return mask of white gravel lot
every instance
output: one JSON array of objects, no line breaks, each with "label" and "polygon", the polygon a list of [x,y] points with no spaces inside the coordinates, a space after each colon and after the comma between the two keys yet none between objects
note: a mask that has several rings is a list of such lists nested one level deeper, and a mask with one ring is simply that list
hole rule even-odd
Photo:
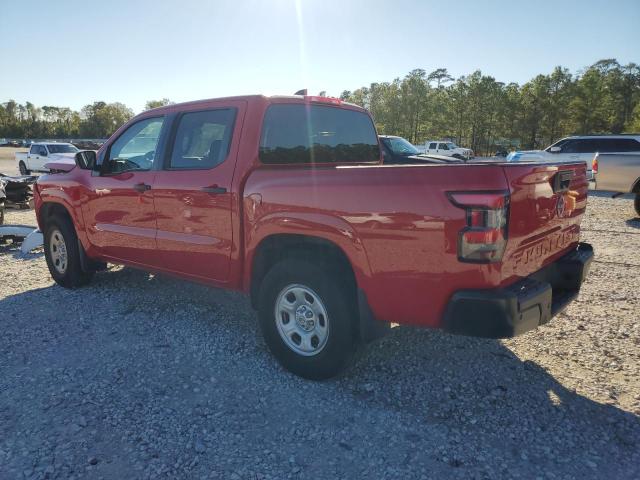
[{"label": "white gravel lot", "polygon": [[[23,257],[15,245],[0,246],[0,478],[189,478],[260,479],[496,478],[621,479],[640,478],[640,225],[628,198],[611,199],[598,193],[591,195],[582,238],[595,246],[597,256],[579,299],[546,326],[513,340],[497,341],[452,336],[436,331],[400,327],[359,354],[353,366],[340,378],[320,383],[307,382],[282,370],[266,350],[247,300],[239,295],[115,266],[97,275],[91,286],[71,292],[53,284],[41,252]],[[6,222],[35,224],[34,213],[8,210]]]}]

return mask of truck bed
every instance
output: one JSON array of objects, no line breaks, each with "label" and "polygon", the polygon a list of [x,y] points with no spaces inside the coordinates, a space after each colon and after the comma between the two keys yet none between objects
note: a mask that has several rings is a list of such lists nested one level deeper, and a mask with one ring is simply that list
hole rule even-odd
[{"label": "truck bed", "polygon": [[[377,318],[438,327],[448,299],[458,289],[478,289],[505,286],[540,269],[577,245],[580,221],[586,206],[587,183],[584,163],[556,164],[530,162],[516,163],[467,163],[469,164],[374,166],[349,166],[318,168],[297,167],[293,168],[262,167],[252,172],[245,185],[245,243],[249,248],[259,242],[258,226],[268,222],[279,222],[280,230],[299,221],[311,235],[327,217],[344,236],[339,242],[350,242],[363,251],[367,262],[356,271],[359,283],[368,294],[370,304]],[[465,211],[455,206],[448,198],[448,192],[503,191],[510,194],[507,247],[501,262],[488,264],[466,263],[458,260],[458,233],[466,225]],[[559,219],[555,211],[559,195],[553,192],[552,178],[561,170],[571,172],[570,190],[574,202],[569,213]],[[254,201],[257,195],[261,199],[258,205]]]}]

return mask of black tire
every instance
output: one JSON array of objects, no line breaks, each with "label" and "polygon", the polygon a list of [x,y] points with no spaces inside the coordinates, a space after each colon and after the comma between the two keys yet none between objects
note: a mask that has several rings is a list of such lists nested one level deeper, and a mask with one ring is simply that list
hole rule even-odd
[{"label": "black tire", "polygon": [[637,215],[640,216],[640,193],[636,193],[636,195],[634,201],[634,207]]},{"label": "black tire", "polygon": [[[355,316],[355,289],[339,279],[346,278],[338,269],[324,268],[305,260],[288,259],[274,265],[263,280],[259,296],[258,310],[261,329],[266,342],[270,350],[283,367],[295,374],[311,380],[323,380],[333,377],[346,367],[355,350],[354,320]],[[311,289],[319,298],[327,313],[328,334],[323,348],[317,353],[310,356],[302,355],[289,347],[279,332],[275,310],[279,295],[290,285],[299,285]]]},{"label": "black tire", "polygon": [[21,175],[30,175],[31,173],[31,171],[26,168],[26,164],[22,161],[20,161],[19,164],[19,170]]},{"label": "black tire", "polygon": [[[87,272],[83,271],[81,266],[80,251],[80,247],[74,227],[69,219],[57,216],[52,216],[45,224],[44,242],[45,258],[51,275],[55,282],[59,285],[66,288],[75,288],[83,286],[90,282],[94,273],[93,271]],[[54,247],[54,242],[59,246],[60,236],[64,244],[65,257],[66,263],[63,268],[59,258],[54,258],[61,247]]]}]

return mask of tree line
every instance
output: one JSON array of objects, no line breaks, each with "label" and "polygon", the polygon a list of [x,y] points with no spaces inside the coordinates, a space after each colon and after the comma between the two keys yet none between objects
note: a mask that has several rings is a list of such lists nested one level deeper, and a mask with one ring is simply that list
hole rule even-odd
[{"label": "tree line", "polygon": [[[100,101],[84,106],[79,112],[66,107],[45,106],[38,107],[28,101],[23,105],[11,100],[0,105],[0,137],[21,139],[40,138],[83,138],[100,139],[109,137],[116,129],[134,116],[134,112],[124,104],[118,102],[110,103]],[[172,103],[167,99],[148,101],[145,106],[145,110]]]},{"label": "tree line", "polygon": [[[549,145],[561,137],[574,134],[640,132],[640,66],[634,63],[622,65],[615,59],[603,59],[576,73],[559,66],[548,74],[540,74],[523,85],[501,82],[479,71],[455,79],[442,67],[429,73],[417,68],[404,77],[342,93],[341,98],[370,109],[381,134],[400,135],[417,144],[427,140],[450,139],[479,153],[491,153],[498,147],[537,148]],[[38,107],[29,102],[22,105],[11,100],[0,105],[0,137],[17,138],[106,138],[135,114],[123,103],[95,102],[76,111],[63,107],[46,106]],[[172,103],[167,99],[147,101],[145,109]]]},{"label": "tree line", "polygon": [[575,74],[562,67],[557,67],[549,74],[540,74],[523,85],[501,82],[478,71],[454,80],[444,68],[429,73],[421,69],[412,70],[404,77],[342,93],[341,99],[363,106],[371,111],[380,134],[401,135],[417,145],[427,140],[450,139],[479,153],[490,154],[498,147],[539,148],[550,144],[564,136],[575,134],[640,132],[640,66],[634,63],[621,65],[614,59],[603,59]]}]

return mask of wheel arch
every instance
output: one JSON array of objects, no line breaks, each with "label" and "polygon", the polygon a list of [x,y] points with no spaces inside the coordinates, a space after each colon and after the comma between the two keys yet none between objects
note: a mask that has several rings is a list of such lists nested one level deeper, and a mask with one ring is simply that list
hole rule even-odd
[{"label": "wheel arch", "polygon": [[335,242],[323,237],[296,233],[278,233],[263,237],[253,251],[251,257],[248,261],[248,276],[247,289],[250,294],[252,305],[256,306],[261,283],[270,268],[281,260],[293,257],[304,259],[315,263],[330,264],[345,274],[348,282],[355,289],[359,285],[357,270],[346,252]]}]

